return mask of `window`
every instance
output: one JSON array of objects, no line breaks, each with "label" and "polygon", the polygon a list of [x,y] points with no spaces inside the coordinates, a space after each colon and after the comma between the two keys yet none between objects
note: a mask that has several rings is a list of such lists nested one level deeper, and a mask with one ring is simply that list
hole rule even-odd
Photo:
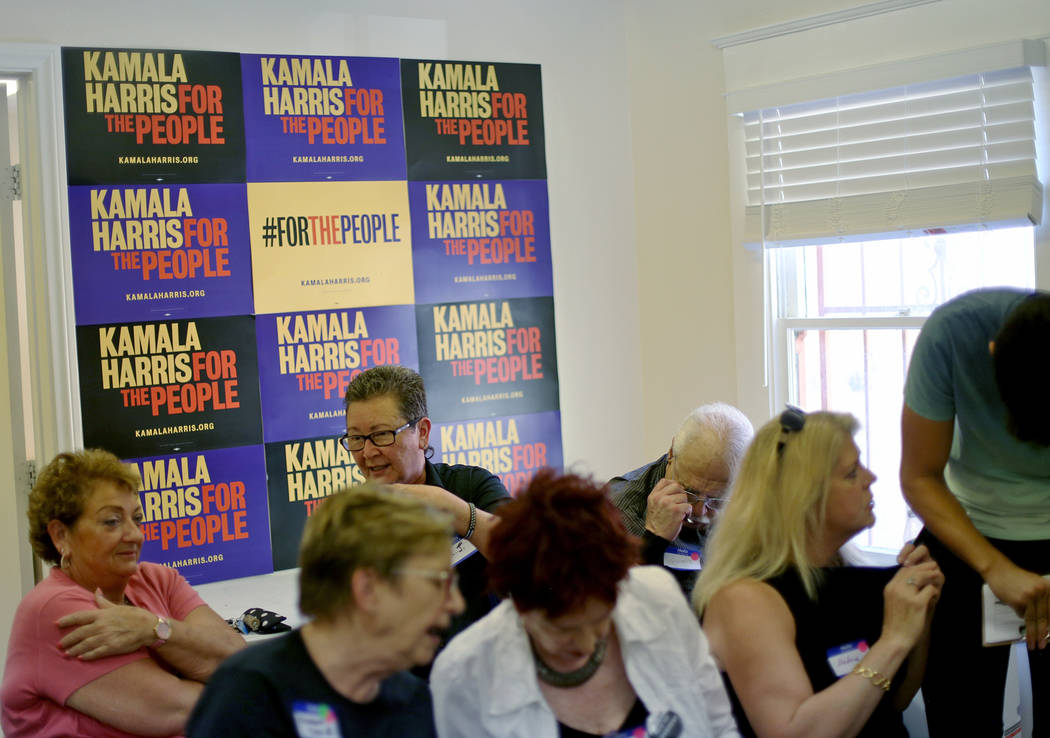
[{"label": "window", "polygon": [[[861,545],[895,552],[921,525],[909,512],[899,488],[900,418],[905,378],[914,345],[926,316],[944,301],[974,288],[1005,285],[1033,289],[1035,281],[1035,224],[1041,223],[1044,194],[1036,168],[1037,86],[1033,65],[1044,64],[1025,42],[1001,57],[1009,62],[992,71],[967,71],[951,78],[924,80],[905,65],[895,71],[909,78],[903,85],[885,89],[850,88],[823,99],[803,99],[758,109],[729,106],[736,117],[731,144],[743,161],[735,180],[743,212],[736,222],[745,244],[761,244],[767,289],[765,303],[773,408],[788,402],[809,410],[827,409],[853,413],[862,425],[856,440],[865,463],[875,472],[876,526],[857,538]],[[791,85],[769,96],[790,99]],[[830,74],[827,83],[834,88],[841,80]]]},{"label": "window", "polygon": [[788,401],[810,411],[826,409],[853,413],[862,425],[856,439],[863,461],[875,472],[876,526],[857,537],[860,544],[895,551],[918,532],[919,522],[906,507],[897,481],[900,456],[900,417],[904,382],[911,352],[924,319],[938,304],[969,290],[985,286],[1034,287],[1034,243],[1032,227],[773,249],[769,253],[773,290],[773,348],[778,406]]}]

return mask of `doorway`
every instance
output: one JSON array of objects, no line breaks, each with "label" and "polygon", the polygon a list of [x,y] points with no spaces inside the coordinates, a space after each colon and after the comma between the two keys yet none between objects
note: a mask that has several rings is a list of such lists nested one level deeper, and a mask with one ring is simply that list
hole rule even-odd
[{"label": "doorway", "polygon": [[23,44],[0,44],[0,80],[11,80],[0,85],[0,317],[0,431],[0,663],[5,662],[7,637],[18,602],[35,584],[39,571],[28,540],[27,502],[36,464],[79,444],[79,399],[76,392],[68,228],[61,118],[61,72],[59,47]]}]

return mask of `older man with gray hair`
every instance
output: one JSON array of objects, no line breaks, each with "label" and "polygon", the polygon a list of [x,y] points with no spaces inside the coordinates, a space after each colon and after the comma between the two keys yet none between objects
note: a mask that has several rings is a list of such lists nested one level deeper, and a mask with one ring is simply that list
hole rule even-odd
[{"label": "older man with gray hair", "polygon": [[700,406],[687,415],[674,437],[668,452],[655,461],[610,480],[609,485],[612,500],[621,511],[626,529],[643,540],[644,563],[662,565],[674,574],[685,595],[689,595],[702,563],[703,548],[711,523],[724,502],[741,459],[754,433],[752,424],[739,409],[724,403],[713,403]]}]

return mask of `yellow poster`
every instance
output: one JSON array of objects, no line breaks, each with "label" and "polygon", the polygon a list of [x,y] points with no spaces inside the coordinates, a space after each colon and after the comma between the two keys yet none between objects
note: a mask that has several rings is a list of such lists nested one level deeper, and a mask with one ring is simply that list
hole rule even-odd
[{"label": "yellow poster", "polygon": [[255,313],[260,314],[338,308],[353,308],[414,303],[410,217],[405,181],[247,183]]}]

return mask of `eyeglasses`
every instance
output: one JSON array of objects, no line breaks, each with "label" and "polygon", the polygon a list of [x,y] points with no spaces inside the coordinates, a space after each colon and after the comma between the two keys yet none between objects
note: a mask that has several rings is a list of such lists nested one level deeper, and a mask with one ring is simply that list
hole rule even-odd
[{"label": "eyeglasses", "polygon": [[[677,474],[672,474],[671,479],[679,484],[685,494],[690,505],[695,506],[703,502],[700,515],[698,517],[693,510],[685,517],[684,522],[693,526],[709,523],[710,518],[718,514],[726,502],[727,498],[709,496],[699,491],[685,485],[677,478]],[[676,470],[678,456],[671,455],[672,469]]]},{"label": "eyeglasses", "polygon": [[394,444],[397,435],[419,422],[423,418],[416,418],[393,430],[383,430],[364,435],[351,435],[344,433],[339,440],[344,449],[350,452],[360,451],[364,449],[367,441],[371,441],[375,447],[386,447]]},{"label": "eyeglasses", "polygon": [[440,582],[447,596],[453,587],[458,585],[459,578],[458,573],[455,569],[449,570],[433,570],[407,567],[394,570],[393,574],[416,576]]},{"label": "eyeglasses", "polygon": [[790,405],[786,405],[786,409],[780,414],[779,421],[781,427],[781,431],[784,437],[777,443],[777,452],[778,456],[782,455],[783,449],[786,443],[787,437],[792,433],[799,432],[804,428],[806,420],[806,413],[798,407]]},{"label": "eyeglasses", "polygon": [[685,493],[690,504],[694,506],[702,502],[704,512],[709,513],[716,514],[720,512],[728,501],[728,498],[703,496],[703,494],[697,492],[691,488],[683,487]]}]

